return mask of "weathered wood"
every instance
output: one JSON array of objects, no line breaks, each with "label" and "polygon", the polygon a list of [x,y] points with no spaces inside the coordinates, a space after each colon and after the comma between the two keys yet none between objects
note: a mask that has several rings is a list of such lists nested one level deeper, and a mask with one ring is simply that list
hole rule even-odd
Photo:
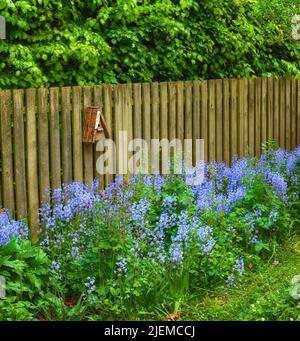
[{"label": "weathered wood", "polygon": [[[142,137],[142,129],[143,131],[142,122],[142,88],[140,83],[135,83],[137,84],[133,84],[133,89],[132,87],[133,93],[133,137],[134,141],[133,145],[134,151],[138,152],[138,145],[135,140],[136,139],[141,139]],[[133,170],[135,174],[137,172],[137,168],[135,166]]]},{"label": "weathered wood", "polygon": [[26,139],[27,161],[27,184],[28,206],[28,216],[30,229],[31,233],[31,237],[34,243],[38,240],[38,220],[39,198],[38,175],[37,138],[36,105],[35,107],[36,97],[36,89],[27,89],[26,92],[26,108],[25,112],[26,116]]},{"label": "weathered wood", "polygon": [[223,122],[222,126],[223,130],[223,147],[222,145],[223,151],[223,159],[228,165],[230,161],[230,87],[229,80],[224,79],[223,82],[223,99],[222,103],[223,107]]},{"label": "weathered wood", "polygon": [[216,161],[219,162],[223,161],[223,128],[222,130],[223,119],[222,100],[223,102],[222,93],[222,80],[216,80]]},{"label": "weathered wood", "polygon": [[120,143],[120,133],[123,129],[123,112],[122,114],[123,99],[122,101],[123,95],[121,85],[117,85],[114,90],[114,122],[115,132],[116,154],[116,159],[117,163],[116,166],[117,174],[122,175],[120,174],[124,174],[123,167],[124,169],[124,161],[123,144]]},{"label": "weathered wood", "polygon": [[192,139],[193,135],[192,118],[193,120],[192,101],[192,83],[191,81],[187,81],[186,83],[185,81],[185,109],[184,113],[185,127],[185,139]]},{"label": "weathered wood", "polygon": [[39,179],[40,199],[42,203],[47,197],[47,192],[50,187],[50,176],[49,153],[49,147],[48,114],[48,90],[43,88],[38,90],[38,149],[39,171]]},{"label": "weathered wood", "polygon": [[215,105],[216,107],[215,100],[216,96],[215,91],[215,83],[213,80],[209,80],[208,83],[209,98],[208,109],[208,127],[209,131],[208,136],[208,141],[209,145],[208,147],[209,161],[214,161],[216,158],[216,120]]},{"label": "weathered wood", "polygon": [[279,114],[280,116],[280,109],[279,111],[280,105],[279,107],[280,99],[280,88],[279,79],[274,79],[274,100],[273,111],[274,109],[273,118],[273,125],[274,133],[273,138],[278,142],[279,142],[280,132],[280,119]]},{"label": "weathered wood", "polygon": [[273,78],[268,78],[267,81],[267,137],[273,139],[274,137],[274,82]]},{"label": "weathered wood", "polygon": [[50,155],[51,181],[51,185],[52,191],[61,186],[61,145],[60,126],[60,122],[59,99],[59,88],[50,88],[50,123],[49,121],[50,127]]},{"label": "weathered wood", "polygon": [[256,138],[255,125],[255,79],[249,79],[249,83],[248,110],[248,120],[249,136],[248,141],[249,139],[249,144],[248,153],[252,156],[256,155],[255,154],[255,143]]},{"label": "weathered wood", "polygon": [[297,133],[296,135],[297,124],[297,83],[296,79],[291,79],[291,109],[290,113],[291,125],[291,129],[290,133],[291,137],[291,144],[290,148],[293,149],[297,147]]},{"label": "weathered wood", "polygon": [[84,177],[83,176],[83,157],[82,134],[82,102],[81,100],[82,88],[78,86],[77,87],[73,87],[72,92],[72,140],[73,162],[73,177],[75,181],[82,182]]},{"label": "weathered wood", "polygon": [[261,143],[265,143],[267,140],[267,131],[268,123],[267,118],[268,120],[267,107],[267,80],[266,78],[262,78],[261,82]]},{"label": "weathered wood", "polygon": [[261,107],[262,99],[261,100],[262,91],[261,93],[262,87],[262,82],[261,78],[257,78],[256,80],[255,78],[255,156],[259,156],[260,155],[262,142],[261,137]]},{"label": "weathered wood", "polygon": [[133,137],[141,139],[142,137],[142,89],[141,84],[137,83],[138,84],[133,84]]},{"label": "weathered wood", "polygon": [[62,111],[61,109],[62,117],[62,178],[64,183],[70,183],[72,180],[72,140],[71,131],[72,133],[71,127],[71,88],[67,87],[63,87],[61,90],[61,99]]},{"label": "weathered wood", "polygon": [[168,95],[169,99],[168,114],[168,120],[169,136],[169,140],[171,141],[176,138],[176,85],[174,82],[170,82],[169,84],[168,82]]},{"label": "weathered wood", "polygon": [[143,132],[143,137],[146,141],[148,143],[150,142],[151,136],[151,107],[150,88],[150,84],[148,83],[143,83],[142,86],[142,112]]},{"label": "weathered wood", "polygon": [[183,83],[184,82],[180,81],[178,82],[177,83],[177,109],[176,126],[176,130],[177,138],[183,141],[184,137],[184,92]]},{"label": "weathered wood", "polygon": [[[147,149],[143,149],[143,159],[145,171],[149,171],[149,164],[151,152],[151,105],[150,84],[148,83],[143,83],[142,86],[142,136],[145,141],[147,144]],[[146,165],[148,166],[146,169]]]},{"label": "weathered wood", "polygon": [[299,145],[300,143],[300,79],[298,79],[297,82],[297,133],[297,145]]},{"label": "weathered wood", "polygon": [[[103,112],[106,121],[107,127],[111,135],[110,139],[114,139],[113,124],[113,116],[112,112],[113,108],[112,87],[113,86],[107,85],[109,86],[104,86],[103,92],[104,106]],[[107,186],[113,179],[113,174],[105,174],[105,186]],[[114,165],[115,165],[115,157],[112,151],[109,155]]]},{"label": "weathered wood", "polygon": [[241,146],[239,150],[239,154],[241,157],[245,156],[247,151],[249,142],[248,137],[248,80],[244,78],[239,81],[240,93],[241,98],[239,100],[239,109],[240,115],[239,128],[240,132],[239,143],[241,143]]},{"label": "weathered wood", "polygon": [[208,86],[207,81],[202,81],[201,86],[201,116],[200,121],[201,133],[201,137],[204,141],[204,159],[207,163],[209,157],[208,152],[208,101]]},{"label": "weathered wood", "polygon": [[2,180],[2,191],[3,206],[9,210],[11,214],[15,213],[14,183],[13,176],[14,171],[13,166],[13,156],[12,133],[12,119],[11,114],[12,110],[11,97],[11,91],[7,90],[0,91],[0,110],[1,118],[0,122],[1,126],[1,144]]},{"label": "weathered wood", "polygon": [[[93,148],[94,148],[93,144],[89,143],[83,143],[83,157],[84,167],[83,165],[84,173],[84,180],[90,187],[94,178],[94,167]],[[92,105],[92,87],[84,87],[83,90],[83,112],[85,111],[87,107]]]},{"label": "weathered wood", "polygon": [[24,124],[24,118],[23,114],[24,110],[24,90],[13,90],[13,125],[14,147],[14,159],[15,191],[16,209],[16,213],[18,217],[25,217],[27,214],[27,201],[26,178],[25,149]]},{"label": "weathered wood", "polygon": [[133,153],[128,151],[128,143],[133,140],[133,124],[132,91],[132,84],[124,84],[123,86],[122,84],[123,100],[123,130],[128,133],[127,134],[127,141],[124,141],[123,143],[124,161],[125,159],[124,167],[124,171],[127,177],[129,176],[128,171],[128,163]]},{"label": "weathered wood", "polygon": [[280,90],[279,88],[280,93],[279,112],[279,143],[280,147],[285,148],[286,146],[285,132],[286,128],[285,106],[286,95],[285,88],[285,80],[284,78],[280,78],[279,80],[279,84]]},{"label": "weathered wood", "polygon": [[160,115],[159,119],[160,125],[160,138],[163,139],[167,139],[168,137],[168,84],[165,82],[161,83],[160,84]]},{"label": "weathered wood", "polygon": [[285,148],[289,150],[291,149],[291,103],[291,83],[290,79],[285,79],[286,86],[285,91],[285,120],[286,124],[285,131]]},{"label": "weathered wood", "polygon": [[[94,164],[94,177],[98,179],[99,183],[99,187],[100,189],[104,189],[105,185],[105,182],[104,175],[98,173],[96,168],[97,160],[100,157],[101,153],[95,149],[97,149],[97,143],[95,143],[94,146],[94,159],[95,157]],[[100,109],[101,114],[103,114],[103,101],[102,86],[95,86],[93,90],[94,90],[94,105]],[[103,135],[104,137],[104,132]]]},{"label": "weathered wood", "polygon": [[[198,156],[199,157],[196,153],[196,140],[201,138],[200,114],[200,81],[195,80],[197,81],[193,81],[193,105],[192,103],[193,109],[192,127],[193,143],[193,162],[196,166],[195,162],[200,160],[197,160]],[[200,156],[203,157],[203,155]]]},{"label": "weathered wood", "polygon": [[237,80],[231,78],[230,83],[230,141],[231,139],[230,144],[231,148],[230,153],[230,157],[231,159],[235,156],[237,155],[238,149],[237,151],[238,143],[238,104],[237,95],[238,85]]},{"label": "weathered wood", "polygon": [[[159,84],[156,82],[151,84],[151,134],[151,138],[154,139],[159,139],[160,137],[160,133],[159,129],[160,127],[159,96]],[[158,170],[156,166],[158,157],[159,157],[151,147],[150,158],[150,166],[151,164],[150,172],[157,172]]]}]

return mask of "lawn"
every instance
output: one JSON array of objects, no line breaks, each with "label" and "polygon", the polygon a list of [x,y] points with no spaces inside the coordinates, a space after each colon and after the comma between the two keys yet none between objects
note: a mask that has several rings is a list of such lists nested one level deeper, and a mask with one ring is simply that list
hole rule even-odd
[{"label": "lawn", "polygon": [[291,281],[294,276],[300,274],[300,236],[295,236],[280,247],[278,254],[271,257],[266,263],[259,266],[253,271],[250,267],[247,274],[240,285],[236,288],[232,288],[225,293],[222,289],[218,292],[205,292],[200,296],[196,295],[188,302],[183,302],[180,308],[183,320],[194,320],[198,321],[217,320],[221,321],[225,320],[244,321],[273,321],[277,320],[286,321],[300,321],[300,303],[290,296],[290,292],[292,287]]}]

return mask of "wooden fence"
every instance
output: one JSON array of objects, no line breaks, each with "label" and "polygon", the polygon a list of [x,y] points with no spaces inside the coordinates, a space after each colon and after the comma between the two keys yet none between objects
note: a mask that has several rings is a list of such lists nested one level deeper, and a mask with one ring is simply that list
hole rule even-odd
[{"label": "wooden fence", "polygon": [[255,79],[236,79],[176,82],[111,85],[88,87],[70,87],[43,89],[9,90],[0,90],[0,105],[1,127],[0,131],[1,165],[0,204],[20,216],[28,215],[32,226],[37,219],[37,211],[48,187],[57,188],[62,183],[74,180],[91,182],[94,177],[99,177],[103,186],[113,179],[111,175],[98,176],[95,168],[97,155],[95,145],[82,143],[82,118],[85,106],[97,105],[101,107],[113,139],[118,143],[118,130],[128,130],[128,139],[141,137],[148,141],[152,138],[180,138],[201,138],[205,140],[205,159],[229,162],[235,154],[242,156],[247,152],[252,155],[260,155],[261,145],[268,138],[275,138],[283,148],[291,149],[300,143],[300,80],[281,78],[257,78]]}]

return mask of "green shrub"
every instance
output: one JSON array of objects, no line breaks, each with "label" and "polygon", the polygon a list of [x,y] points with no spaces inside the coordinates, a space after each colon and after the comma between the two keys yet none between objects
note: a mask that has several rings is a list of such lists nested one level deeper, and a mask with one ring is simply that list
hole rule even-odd
[{"label": "green shrub", "polygon": [[280,76],[299,75],[300,44],[291,38],[291,17],[297,13],[298,0],[260,0],[256,1],[216,0],[166,0],[137,1],[131,0],[75,1],[55,0],[13,1],[7,0],[0,3],[0,14],[7,19],[7,39],[0,42],[0,88],[19,88],[49,86],[82,85],[105,83],[154,81],[260,76]]}]

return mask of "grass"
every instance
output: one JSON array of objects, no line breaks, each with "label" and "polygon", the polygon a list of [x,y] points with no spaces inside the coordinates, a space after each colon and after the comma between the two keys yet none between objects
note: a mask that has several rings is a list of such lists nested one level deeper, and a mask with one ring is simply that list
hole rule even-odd
[{"label": "grass", "polygon": [[293,299],[290,295],[290,291],[292,287],[291,280],[296,275],[300,275],[300,236],[293,238],[280,247],[276,257],[272,257],[269,261],[258,268],[254,270],[247,269],[247,275],[239,286],[228,290],[224,295],[224,289],[217,293],[207,293],[201,297],[194,297],[180,306],[180,315],[182,320],[208,321],[215,320],[221,321],[226,320],[259,321],[300,320],[300,303]]}]

